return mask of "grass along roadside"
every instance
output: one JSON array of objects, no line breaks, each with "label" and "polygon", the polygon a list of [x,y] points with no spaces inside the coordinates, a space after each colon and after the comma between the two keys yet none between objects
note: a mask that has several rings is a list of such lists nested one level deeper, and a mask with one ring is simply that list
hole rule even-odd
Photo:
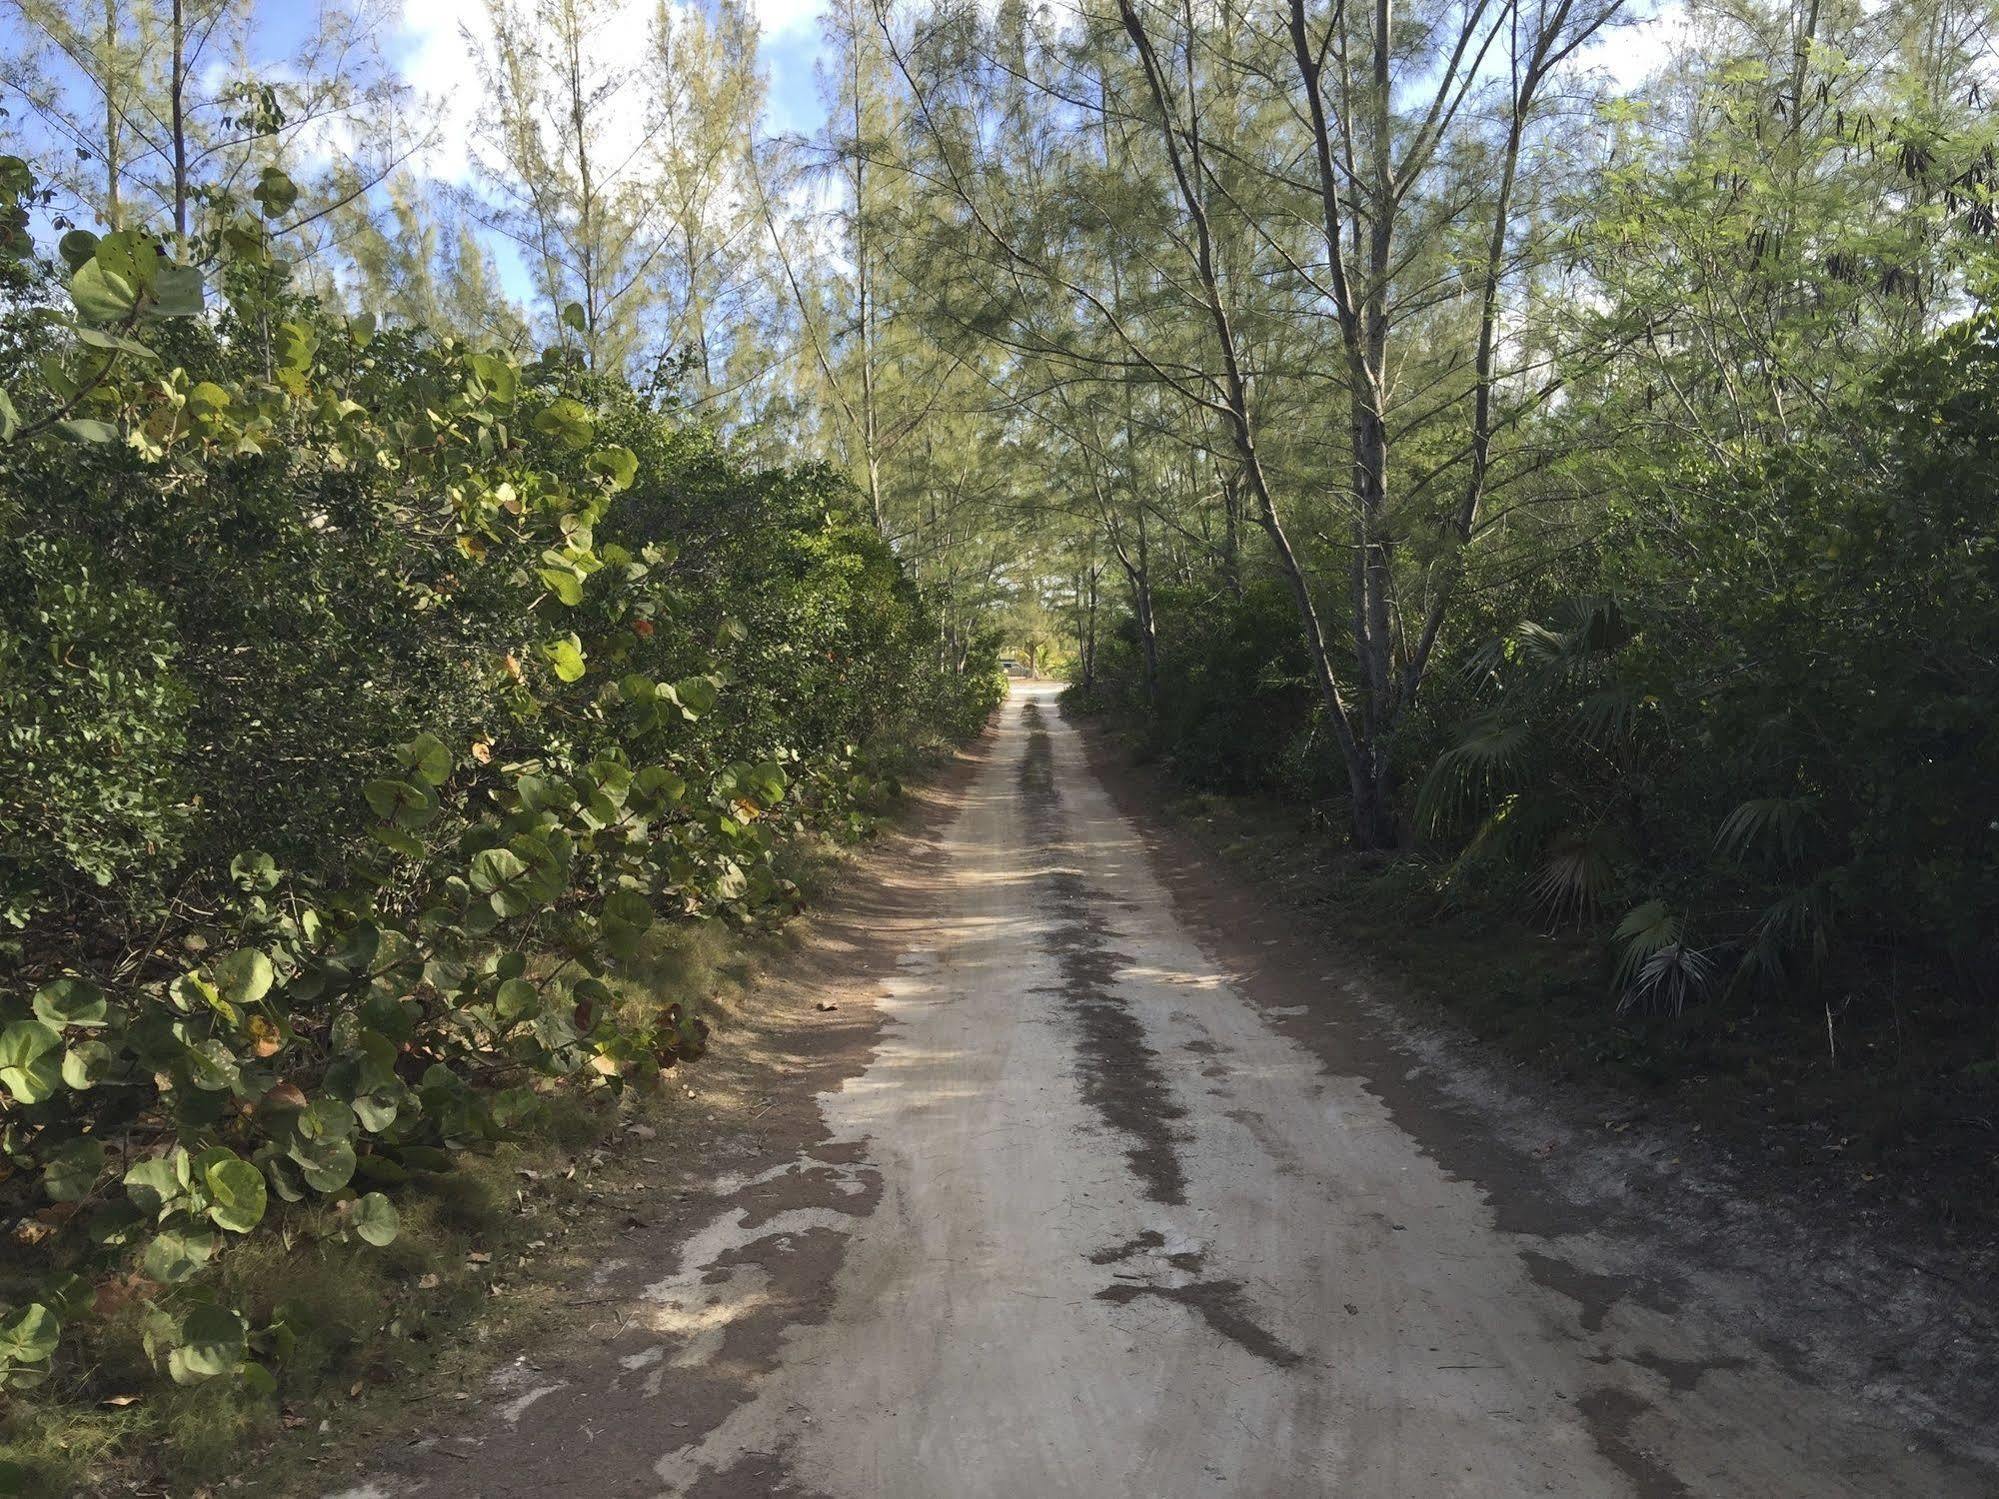
[{"label": "grass along roadside", "polygon": [[[725,1085],[730,1036],[749,1020],[758,973],[804,941],[810,918],[743,932],[718,920],[660,923],[648,934],[644,965],[618,985],[619,1000],[639,1011],[678,1001],[704,1018],[722,1055],[682,1064],[619,1097],[555,1086],[543,1093],[539,1116],[489,1152],[459,1153],[448,1171],[420,1172],[394,1191],[401,1232],[383,1249],[343,1233],[337,1209],[302,1203],[288,1208],[283,1230],[236,1244],[219,1262],[214,1295],[284,1340],[275,1396],[259,1396],[231,1379],[176,1386],[158,1377],[146,1352],[145,1283],[110,1282],[95,1293],[116,1330],[98,1364],[74,1381],[0,1396],[0,1496],[316,1494],[314,1475],[425,1420],[448,1421],[450,1408],[478,1400],[493,1369],[575,1332],[592,1315],[578,1291],[628,1218],[626,1206],[680,1168],[697,1143],[751,1106]],[[849,851],[817,838],[792,848],[788,872],[813,907],[838,878]]]},{"label": "grass along roadside", "polygon": [[1417,855],[1357,855],[1302,822],[1296,808],[1261,799],[1190,791],[1157,764],[1133,764],[1131,749],[1101,725],[1085,722],[1094,758],[1109,775],[1267,897],[1303,914],[1326,941],[1350,953],[1417,1008],[1445,1012],[1482,1050],[1567,1090],[1607,1130],[1620,1132],[1645,1120],[1679,1127],[1712,1143],[1750,1180],[1852,1219],[1890,1224],[1902,1239],[1984,1252],[1999,1238],[1999,1083],[1978,1060],[1990,1054],[1987,1038],[1961,1034],[1888,976],[1854,976],[1853,987],[1820,1005],[1732,996],[1669,1018],[1619,1014],[1610,993],[1608,956],[1590,936],[1571,927],[1550,931],[1492,909],[1453,902],[1440,892],[1437,866]]}]

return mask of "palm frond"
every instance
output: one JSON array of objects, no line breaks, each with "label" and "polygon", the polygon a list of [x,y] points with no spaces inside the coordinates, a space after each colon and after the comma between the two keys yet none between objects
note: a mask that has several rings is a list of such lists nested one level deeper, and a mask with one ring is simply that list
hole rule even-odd
[{"label": "palm frond", "polygon": [[1631,683],[1615,683],[1584,696],[1572,716],[1576,737],[1593,742],[1628,738],[1634,733],[1643,714],[1659,706],[1657,698]]},{"label": "palm frond", "polygon": [[1531,889],[1535,899],[1554,921],[1579,920],[1600,905],[1614,883],[1623,852],[1622,840],[1615,828],[1606,822],[1584,828],[1565,830],[1551,839]]},{"label": "palm frond", "polygon": [[1635,1010],[1653,1014],[1681,1014],[1688,1002],[1705,996],[1712,983],[1713,963],[1704,952],[1675,940],[1653,952],[1640,966],[1633,981],[1620,998],[1619,1013]]},{"label": "palm frond", "polygon": [[1418,791],[1416,814],[1419,825],[1439,834],[1465,821],[1478,807],[1501,799],[1510,788],[1530,735],[1527,725],[1486,717],[1473,723],[1460,741],[1437,758]]},{"label": "palm frond", "polygon": [[1800,973],[1816,973],[1829,958],[1836,931],[1837,905],[1832,887],[1823,879],[1787,892],[1765,909],[1758,920],[1755,935],[1743,967],[1774,982],[1786,982]]},{"label": "palm frond", "polygon": [[1648,899],[1628,912],[1614,932],[1613,941],[1624,944],[1613,977],[1613,988],[1622,995],[1643,964],[1659,951],[1679,943],[1683,932],[1683,921],[1662,899]]},{"label": "palm frond", "polygon": [[1786,861],[1794,860],[1801,854],[1805,833],[1813,818],[1813,798],[1803,796],[1751,799],[1735,807],[1722,822],[1715,840],[1716,850],[1724,855],[1740,857],[1759,847],[1774,850]]}]

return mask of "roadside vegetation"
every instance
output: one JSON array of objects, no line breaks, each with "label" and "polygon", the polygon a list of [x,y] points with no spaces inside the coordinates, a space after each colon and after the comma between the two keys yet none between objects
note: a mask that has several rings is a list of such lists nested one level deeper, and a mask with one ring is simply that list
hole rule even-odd
[{"label": "roadside vegetation", "polygon": [[9,223],[0,478],[0,687],[9,772],[1,794],[0,1205],[9,1241],[0,1278],[0,1446],[9,1482],[65,1491],[104,1453],[161,1442],[164,1465],[215,1466],[286,1397],[334,1391],[389,1343],[457,1314],[521,1148],[578,1144],[625,1089],[652,1090],[707,1043],[699,987],[673,983],[662,963],[690,925],[754,929],[800,909],[799,863],[818,840],[865,837],[915,747],[977,730],[1003,690],[992,659],[941,665],[933,616],[843,479],[824,469],[747,470],[706,436],[561,353],[526,363],[413,329],[383,330],[295,291],[263,225],[291,204],[290,180],[271,169],[186,264],[143,231],[69,231],[45,258],[22,231],[38,185],[18,158],[2,162]]},{"label": "roadside vegetation", "polygon": [[[1207,504],[1136,495],[1107,513],[1116,590],[1080,593],[1072,711],[1103,716],[1196,796],[1194,805],[1362,950],[1388,957],[1501,1049],[1627,1091],[1639,1108],[1667,1093],[1774,1160],[1836,1160],[1862,1181],[1989,1232],[1999,1077],[1992,916],[1999,902],[1999,317],[1995,317],[1990,51],[1910,48],[1916,15],[1990,39],[1990,15],[1916,7],[1864,15],[1813,11],[1817,31],[1761,13],[1700,14],[1672,65],[1650,88],[1594,106],[1605,136],[1580,177],[1523,154],[1522,183],[1543,182],[1538,213],[1492,221],[1513,256],[1502,320],[1519,345],[1503,357],[1471,321],[1441,307],[1402,330],[1410,366],[1390,384],[1333,385],[1363,426],[1383,404],[1412,440],[1396,465],[1408,497],[1371,498],[1371,479],[1311,465],[1323,488],[1293,511],[1345,708],[1332,707],[1270,513],[1260,542],[1238,532],[1225,466]],[[1356,814],[1353,745],[1389,815]],[[1445,287],[1465,273],[1442,258],[1432,272]],[[1539,115],[1550,150],[1566,127]]]}]

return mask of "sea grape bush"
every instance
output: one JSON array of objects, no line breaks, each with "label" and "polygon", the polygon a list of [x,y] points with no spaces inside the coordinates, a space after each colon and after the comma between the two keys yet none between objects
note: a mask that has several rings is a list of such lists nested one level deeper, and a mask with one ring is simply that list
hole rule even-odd
[{"label": "sea grape bush", "polygon": [[[681,1004],[622,985],[660,919],[755,919],[796,907],[784,849],[809,831],[862,834],[892,775],[884,751],[938,729],[974,729],[1002,691],[994,671],[942,672],[917,591],[829,473],[744,473],[708,437],[678,429],[624,388],[554,356],[527,365],[416,331],[380,331],[296,295],[259,213],[220,206],[210,229],[173,248],[140,231],[65,234],[58,263],[39,260],[25,233],[32,176],[0,160],[6,314],[0,325],[0,719],[9,773],[0,788],[0,1215],[12,1237],[0,1294],[0,1388],[40,1382],[88,1344],[93,1288],[109,1273],[135,1277],[147,1303],[146,1350],[176,1382],[232,1377],[267,1390],[287,1339],[218,1299],[208,1268],[293,1203],[329,1203],[331,1234],[382,1247],[398,1235],[398,1189],[533,1118],[552,1084],[619,1090],[701,1052],[706,1027]],[[289,184],[267,172],[253,197],[263,216],[282,212]]]}]

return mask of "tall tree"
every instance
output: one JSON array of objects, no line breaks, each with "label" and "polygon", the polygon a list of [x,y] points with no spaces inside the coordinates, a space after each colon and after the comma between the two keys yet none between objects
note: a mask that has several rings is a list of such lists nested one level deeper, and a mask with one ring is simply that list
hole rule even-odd
[{"label": "tall tree", "polygon": [[622,372],[641,353],[648,339],[647,317],[658,297],[655,273],[673,229],[652,174],[652,144],[661,124],[646,120],[645,79],[646,32],[644,14],[618,0],[488,0],[488,23],[479,64],[484,88],[477,157],[483,191],[469,200],[473,217],[518,245],[537,289],[539,323],[547,337],[575,348],[589,369]]},{"label": "tall tree", "polygon": [[[1556,246],[1538,209],[1558,186],[1557,154],[1537,149],[1556,121],[1549,80],[1615,17],[1619,0],[1471,0],[1401,15],[1389,0],[1362,9],[1294,0],[1282,10],[1180,7],[1121,0],[1113,11],[1084,6],[1076,26],[1046,32],[1034,63],[1041,129],[1065,121],[1075,142],[1102,139],[1110,182],[1077,151],[1038,204],[997,164],[992,100],[1009,40],[944,17],[909,29],[877,11],[929,146],[928,180],[941,184],[978,286],[1008,293],[1006,337],[1060,352],[1078,349],[1036,303],[1081,311],[1111,344],[1095,361],[1131,365],[1225,433],[1227,461],[1289,587],[1351,795],[1355,836],[1366,847],[1394,843],[1395,735],[1426,674],[1463,568],[1459,553],[1480,535],[1504,470],[1506,436],[1560,385],[1541,343],[1504,324],[1508,296]],[[1303,523],[1342,579],[1346,648],[1328,630],[1320,565],[1294,534]],[[1107,245],[1073,230],[1114,216]],[[1563,94],[1566,109],[1588,94],[1581,81]],[[1119,285],[1126,275],[1139,281],[1140,305]]]}]

